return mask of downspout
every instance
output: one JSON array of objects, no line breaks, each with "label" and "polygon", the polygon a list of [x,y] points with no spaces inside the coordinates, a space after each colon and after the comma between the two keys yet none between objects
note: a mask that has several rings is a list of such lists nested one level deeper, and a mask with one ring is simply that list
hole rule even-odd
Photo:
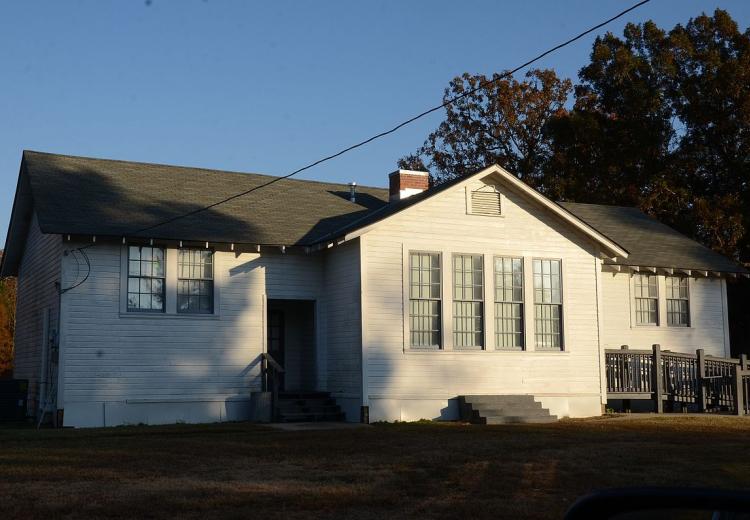
[{"label": "downspout", "polygon": [[595,273],[596,299],[597,325],[597,334],[599,370],[600,398],[603,413],[605,410],[607,400],[606,383],[606,360],[604,354],[604,347],[602,343],[603,310],[602,305],[602,263],[597,250],[597,255],[594,259]]}]

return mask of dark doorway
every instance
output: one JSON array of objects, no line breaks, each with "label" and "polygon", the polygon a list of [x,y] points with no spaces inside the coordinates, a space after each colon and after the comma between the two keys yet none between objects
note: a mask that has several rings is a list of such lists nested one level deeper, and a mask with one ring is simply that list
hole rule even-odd
[{"label": "dark doorway", "polygon": [[311,391],[316,390],[316,338],[315,315],[315,301],[307,300],[268,300],[267,335],[267,351],[278,363],[284,367],[285,372],[279,383],[280,390],[287,391]]}]

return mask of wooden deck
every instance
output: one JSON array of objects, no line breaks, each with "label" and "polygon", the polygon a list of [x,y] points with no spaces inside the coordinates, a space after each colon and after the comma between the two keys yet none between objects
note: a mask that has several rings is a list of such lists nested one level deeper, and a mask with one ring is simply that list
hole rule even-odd
[{"label": "wooden deck", "polygon": [[739,359],[707,356],[701,348],[694,354],[679,353],[664,350],[657,344],[650,350],[633,350],[624,345],[621,349],[609,349],[605,351],[607,392],[608,400],[622,400],[624,409],[629,409],[632,400],[648,400],[653,402],[653,411],[663,414],[665,403],[670,404],[673,410],[679,407],[683,411],[706,413],[731,413],[737,415],[750,415],[750,372],[747,359],[744,355]]}]

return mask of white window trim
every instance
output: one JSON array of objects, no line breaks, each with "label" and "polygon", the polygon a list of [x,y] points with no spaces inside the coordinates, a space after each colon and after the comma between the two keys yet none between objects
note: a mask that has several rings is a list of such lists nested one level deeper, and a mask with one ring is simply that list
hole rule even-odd
[{"label": "white window trim", "polygon": [[[666,316],[666,301],[663,296],[666,292],[664,276],[649,272],[645,273],[634,272],[629,275],[629,298],[631,317],[631,328],[636,329],[655,329],[665,326],[664,316]],[[635,280],[637,274],[647,274],[656,277],[657,283],[657,324],[641,324],[637,322]]]},{"label": "white window trim", "polygon": [[[566,263],[562,257],[548,256],[534,256],[529,258],[529,263],[531,289],[529,291],[530,299],[529,310],[524,315],[529,317],[532,337],[526,341],[531,341],[535,351],[540,352],[551,352],[555,353],[567,351],[567,342],[566,340],[568,331],[567,312],[567,286]],[[533,260],[556,260],[560,262],[560,285],[561,301],[560,305],[562,314],[561,323],[560,346],[559,351],[556,349],[537,348],[535,332],[535,303],[533,281]],[[523,267],[526,268],[526,262]]]},{"label": "white window trim", "polygon": [[689,329],[693,327],[692,302],[692,278],[688,276],[681,276],[673,275],[674,278],[684,278],[687,282],[687,289],[688,315],[687,317],[688,321],[687,325],[669,325],[669,318],[667,312],[667,300],[672,298],[667,298],[666,285],[666,280],[667,276],[663,276],[665,289],[664,295],[665,319],[664,321],[665,325],[671,329]]},{"label": "white window trim", "polygon": [[[401,244],[402,252],[402,352],[407,355],[457,354],[471,356],[491,355],[508,356],[565,356],[570,355],[572,344],[568,343],[569,322],[568,318],[569,298],[566,288],[570,286],[565,258],[561,257],[546,256],[545,259],[556,259],[561,261],[562,298],[563,315],[562,320],[561,350],[536,349],[534,336],[533,265],[534,253],[529,250],[477,248],[472,254],[483,254],[485,259],[485,280],[484,331],[485,349],[454,349],[453,340],[453,296],[452,263],[449,270],[445,268],[446,257],[452,259],[453,254],[462,254],[462,251],[436,247],[434,241],[410,240]],[[417,251],[441,253],[441,291],[442,349],[410,348],[409,311],[409,255],[410,251]],[[494,276],[494,260],[495,256],[523,258],[524,275],[524,299],[523,303],[524,337],[523,350],[508,350],[489,348],[486,342],[491,337],[494,345],[494,278],[492,284],[487,283],[488,271]]]},{"label": "white window trim", "polygon": [[212,277],[210,280],[213,290],[212,300],[211,304],[212,310],[211,312],[180,312],[176,304],[175,309],[177,314],[184,314],[209,316],[213,315],[216,309],[216,293],[215,289],[216,283],[216,251],[212,249],[206,249],[198,247],[184,247],[174,250],[176,259],[175,264],[175,299],[177,299],[179,282],[181,280],[196,280],[205,281],[205,279],[197,278],[180,278],[179,273],[179,257],[180,251],[184,250],[188,251],[193,250],[197,251],[210,250],[212,253]]},{"label": "white window trim", "polygon": [[[527,320],[527,299],[528,295],[527,284],[527,274],[526,257],[519,255],[515,256],[511,255],[500,255],[496,254],[490,258],[492,278],[492,286],[487,300],[492,302],[492,327],[487,329],[491,332],[492,343],[493,349],[503,352],[523,352],[528,350]],[[494,328],[496,317],[495,312],[496,298],[495,300],[496,281],[494,260],[499,258],[520,258],[522,270],[522,291],[521,308],[522,312],[521,316],[522,322],[522,340],[521,349],[497,347]]]},{"label": "white window trim", "polygon": [[[445,296],[446,292],[445,287],[445,268],[444,261],[445,257],[443,251],[436,249],[432,249],[423,247],[419,248],[410,248],[402,244],[402,277],[403,299],[402,305],[403,309],[403,347],[404,351],[418,352],[436,352],[446,350],[445,313]],[[411,345],[410,314],[411,285],[410,256],[411,253],[424,253],[437,254],[439,258],[441,278],[440,291],[440,311],[441,327],[440,346],[436,347],[415,347]]]},{"label": "white window trim", "polygon": [[165,248],[165,307],[164,312],[153,312],[133,310],[128,311],[127,302],[128,262],[128,249],[130,245],[122,245],[120,257],[120,283],[119,294],[121,318],[144,318],[157,319],[172,318],[187,319],[219,319],[221,305],[220,296],[220,287],[222,283],[220,264],[221,255],[214,250],[214,306],[212,314],[182,313],[177,313],[177,273],[178,249],[156,244],[154,245]]},{"label": "white window trim", "polygon": [[[451,336],[452,347],[454,351],[484,351],[488,350],[487,339],[488,325],[487,296],[487,285],[486,281],[487,275],[487,254],[480,252],[467,252],[455,251],[450,254],[450,288],[451,300],[450,315],[451,329],[453,329],[453,302],[455,301],[454,272],[454,264],[456,256],[482,256],[482,294],[483,298],[482,302],[482,318],[483,322],[482,331],[482,346],[460,347],[456,347],[453,341],[455,336]],[[494,321],[494,302],[492,318]],[[462,301],[475,301],[473,300],[459,300]]]}]

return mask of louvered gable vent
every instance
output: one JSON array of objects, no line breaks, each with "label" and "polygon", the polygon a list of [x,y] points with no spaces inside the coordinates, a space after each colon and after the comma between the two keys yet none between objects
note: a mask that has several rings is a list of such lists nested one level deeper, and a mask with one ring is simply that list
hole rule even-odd
[{"label": "louvered gable vent", "polygon": [[471,192],[471,213],[476,215],[491,216],[500,216],[502,211],[501,204],[501,193],[490,187],[485,187]]}]

